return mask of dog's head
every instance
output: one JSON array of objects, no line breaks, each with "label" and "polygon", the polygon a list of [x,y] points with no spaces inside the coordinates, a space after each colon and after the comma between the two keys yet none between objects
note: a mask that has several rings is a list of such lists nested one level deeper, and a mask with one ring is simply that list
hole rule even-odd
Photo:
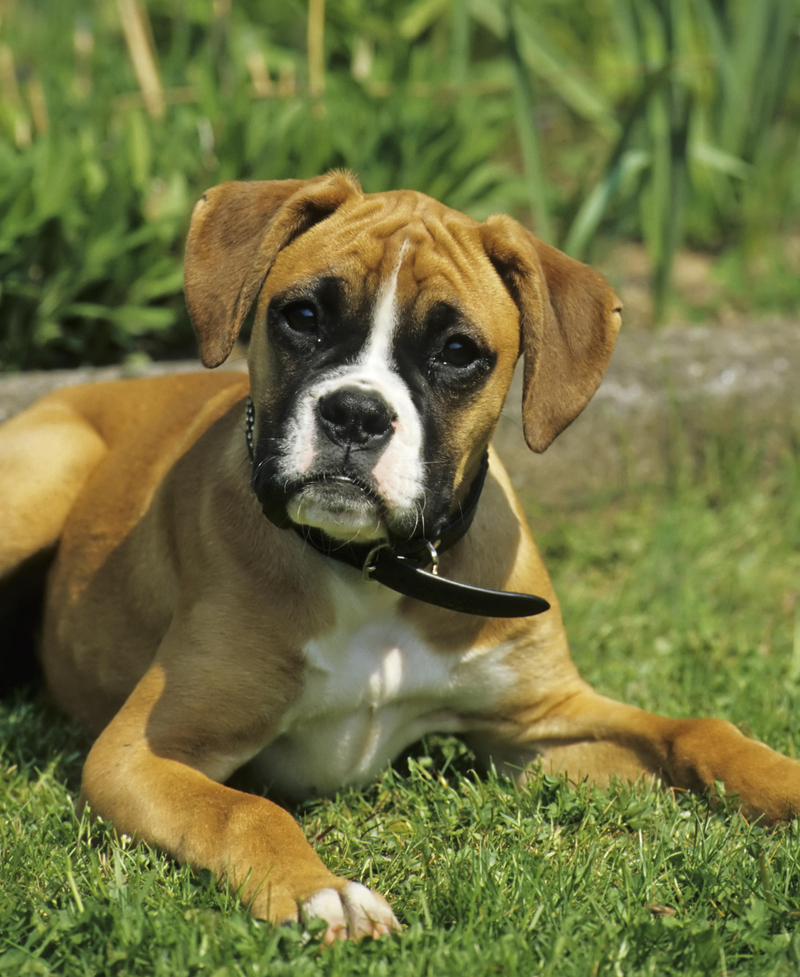
[{"label": "dog's head", "polygon": [[335,539],[364,542],[387,539],[396,543],[421,535],[432,541],[469,488],[496,425],[520,352],[525,356],[523,414],[525,437],[532,450],[542,451],[584,408],[603,376],[620,323],[620,301],[599,274],[542,243],[511,218],[495,215],[482,224],[411,190],[365,196],[351,175],[338,172],[309,181],[226,183],[209,190],[195,207],[186,251],[186,298],[206,366],[217,366],[229,355],[247,313],[257,302],[249,353],[252,398],[255,406],[254,491],[274,521],[316,527]]}]

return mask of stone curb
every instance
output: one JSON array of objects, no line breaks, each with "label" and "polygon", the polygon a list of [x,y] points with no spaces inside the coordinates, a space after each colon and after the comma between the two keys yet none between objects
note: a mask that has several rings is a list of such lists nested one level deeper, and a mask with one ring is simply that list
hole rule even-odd
[{"label": "stone curb", "polygon": [[[517,371],[494,441],[518,489],[548,504],[577,500],[603,490],[663,481],[681,460],[703,451],[711,436],[735,437],[771,462],[797,447],[800,424],[800,322],[764,321],[746,328],[700,327],[672,327],[658,333],[622,332],[603,385],[583,413],[543,455],[533,455],[524,444],[519,407],[521,400],[521,370]],[[199,363],[182,361],[131,367],[85,368],[68,371],[38,372],[0,376],[0,420],[6,419],[56,387],[74,383],[199,369]],[[243,359],[225,365],[232,369],[244,369]]]},{"label": "stone curb", "polygon": [[661,483],[676,473],[676,466],[694,463],[706,455],[713,439],[725,438],[754,453],[766,464],[773,464],[789,451],[796,451],[800,432],[800,322],[759,322],[748,328],[698,327],[672,327],[657,333],[634,332],[621,334],[604,381],[585,410],[542,456],[533,455],[524,444],[517,405],[521,403],[521,373],[518,369],[494,440],[516,487],[549,504],[567,501],[617,487]]}]

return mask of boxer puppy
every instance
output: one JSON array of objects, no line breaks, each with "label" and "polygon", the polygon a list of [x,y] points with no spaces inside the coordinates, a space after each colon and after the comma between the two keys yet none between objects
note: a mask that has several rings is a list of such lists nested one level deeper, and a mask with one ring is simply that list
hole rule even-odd
[{"label": "boxer puppy", "polygon": [[339,172],[312,180],[223,184],[207,192],[194,210],[186,256],[186,296],[206,367],[224,362],[247,315],[254,310],[248,378],[234,373],[200,374],[73,387],[48,396],[0,430],[0,574],[57,545],[47,593],[41,656],[49,690],[64,710],[98,734],[83,774],[82,801],[117,827],[234,886],[255,915],[276,922],[322,916],[328,940],[387,934],[399,925],[381,895],[329,872],[284,808],[224,784],[243,765],[281,795],[297,798],[367,781],[410,743],[432,730],[462,734],[478,755],[522,782],[538,768],[604,784],[612,777],[655,776],[676,787],[703,790],[722,780],[746,808],[770,821],[793,817],[800,806],[800,766],[718,720],[668,720],[604,698],[585,685],[571,662],[555,595],[502,466],[489,446],[519,354],[524,355],[524,432],[530,448],[541,452],[581,411],[601,381],[620,323],[620,303],[600,275],[537,240],[513,220],[497,215],[480,224],[414,191],[364,195],[352,176]]}]

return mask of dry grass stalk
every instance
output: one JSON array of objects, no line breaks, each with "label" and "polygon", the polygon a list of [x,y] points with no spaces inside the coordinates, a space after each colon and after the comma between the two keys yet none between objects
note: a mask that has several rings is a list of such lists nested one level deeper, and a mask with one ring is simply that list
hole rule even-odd
[{"label": "dry grass stalk", "polygon": [[32,137],[30,123],[25,114],[22,107],[16,73],[14,56],[11,48],[4,44],[0,48],[0,100],[4,101],[12,110],[15,143],[18,149],[25,149],[30,145]]},{"label": "dry grass stalk", "polygon": [[92,89],[91,62],[94,46],[94,35],[87,25],[78,24],[75,29],[73,35],[73,47],[75,55],[75,72],[73,80],[73,89],[79,98],[88,98]]},{"label": "dry grass stalk", "polygon": [[0,97],[8,104],[12,106],[18,106],[20,99],[13,52],[9,46],[2,44],[0,48]]},{"label": "dry grass stalk", "polygon": [[44,135],[48,133],[50,128],[50,122],[45,93],[40,77],[34,73],[27,84],[27,97],[30,108],[33,125],[37,135]]},{"label": "dry grass stalk", "polygon": [[309,70],[309,87],[312,97],[322,96],[325,89],[324,35],[325,19],[325,0],[309,0],[308,25],[308,34],[307,38]]},{"label": "dry grass stalk", "polygon": [[266,98],[274,95],[274,86],[268,70],[265,58],[262,52],[256,48],[252,48],[246,55],[247,67],[251,78],[253,95],[258,98]]},{"label": "dry grass stalk", "polygon": [[160,119],[164,116],[166,104],[160,77],[147,13],[143,6],[135,0],[117,0],[117,5],[128,49],[147,112],[154,119]]}]

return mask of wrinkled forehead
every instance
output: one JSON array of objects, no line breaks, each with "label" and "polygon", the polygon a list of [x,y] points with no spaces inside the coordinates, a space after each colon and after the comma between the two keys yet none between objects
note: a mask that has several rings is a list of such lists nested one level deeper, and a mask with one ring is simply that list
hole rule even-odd
[{"label": "wrinkled forehead", "polygon": [[286,287],[297,287],[299,279],[311,282],[327,276],[343,280],[356,295],[376,296],[391,284],[399,305],[412,314],[421,314],[439,302],[460,306],[480,319],[508,318],[516,329],[516,307],[483,248],[480,224],[424,195],[409,190],[362,196],[344,204],[335,213],[296,239],[278,256],[269,275],[268,290],[272,295]]}]

